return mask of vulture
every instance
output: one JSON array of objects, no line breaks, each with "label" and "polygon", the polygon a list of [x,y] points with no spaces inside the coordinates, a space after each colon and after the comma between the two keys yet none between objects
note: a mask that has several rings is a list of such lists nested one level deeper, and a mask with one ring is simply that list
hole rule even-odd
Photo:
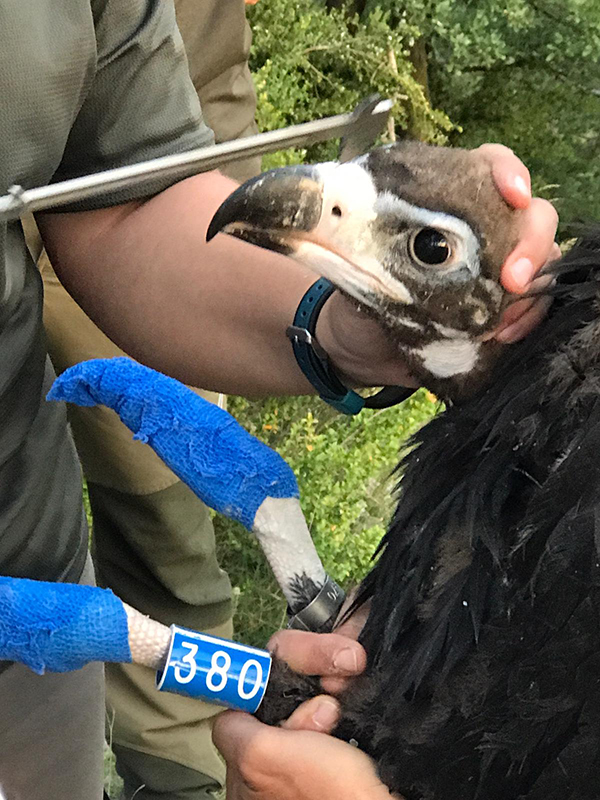
[{"label": "vulture", "polygon": [[[546,320],[521,343],[504,347],[489,337],[509,300],[499,282],[500,266],[516,242],[519,217],[499,196],[486,163],[474,152],[402,143],[377,149],[346,164],[331,163],[274,170],[237,189],[216,213],[208,235],[221,231],[291,256],[324,276],[383,325],[422,383],[446,401],[446,409],[420,430],[400,466],[398,504],[371,570],[359,587],[354,607],[369,603],[369,614],[360,639],[368,653],[368,668],[341,697],[342,717],[334,734],[357,745],[375,759],[382,781],[407,800],[599,800],[600,784],[600,228],[583,236],[553,268],[555,302]],[[279,665],[259,714],[273,724],[301,701],[319,692],[318,680],[297,675]]]}]

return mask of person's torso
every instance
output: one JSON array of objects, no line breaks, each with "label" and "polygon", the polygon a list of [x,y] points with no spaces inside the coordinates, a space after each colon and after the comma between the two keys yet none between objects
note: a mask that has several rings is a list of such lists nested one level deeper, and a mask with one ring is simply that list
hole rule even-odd
[{"label": "person's torso", "polygon": [[[41,317],[42,295],[40,276],[26,248],[20,222],[0,223],[0,574],[48,579],[77,580],[83,565],[86,544],[82,516],[80,469],[66,428],[65,411],[60,405],[46,403],[44,397],[54,377],[45,352]],[[93,78],[96,62],[96,44],[92,6],[81,0],[38,0],[34,3],[24,3],[20,0],[0,0],[0,194],[4,194],[13,184],[28,188],[48,183],[59,166],[71,128]]]}]

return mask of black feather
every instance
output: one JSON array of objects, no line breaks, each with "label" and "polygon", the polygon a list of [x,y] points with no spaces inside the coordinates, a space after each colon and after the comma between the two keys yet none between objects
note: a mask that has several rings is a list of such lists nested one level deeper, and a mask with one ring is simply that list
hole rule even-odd
[{"label": "black feather", "polygon": [[598,800],[600,794],[600,229],[578,243],[556,267],[556,302],[547,320],[520,344],[507,348],[488,387],[469,400],[449,408],[420,431],[402,465],[400,500],[374,567],[361,586],[355,604],[372,603],[361,639],[369,654],[368,672],[345,694],[338,736],[355,739],[375,759],[384,782],[408,800],[550,800]]}]

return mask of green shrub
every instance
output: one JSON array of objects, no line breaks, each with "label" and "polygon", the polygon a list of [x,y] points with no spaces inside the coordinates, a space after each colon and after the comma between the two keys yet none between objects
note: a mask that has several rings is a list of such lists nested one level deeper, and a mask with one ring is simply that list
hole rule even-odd
[{"label": "green shrub", "polygon": [[[360,100],[375,92],[394,101],[393,113],[397,131],[407,131],[421,139],[443,143],[452,126],[446,114],[431,108],[423,87],[415,78],[409,52],[420,32],[404,20],[391,27],[386,13],[376,8],[362,19],[348,16],[340,11],[327,12],[323,4],[314,0],[261,0],[249,14],[254,37],[250,65],[254,75],[258,98],[257,120],[261,130],[269,130],[351,110]],[[269,156],[264,163],[268,167],[303,161],[315,162],[335,158],[338,148],[335,142],[314,145],[304,150],[294,150]]]},{"label": "green shrub", "polygon": [[[378,411],[364,411],[352,418],[339,415],[316,398],[276,399],[255,402],[231,397],[229,409],[248,430],[280,453],[294,470],[299,482],[302,506],[317,548],[326,568],[344,587],[356,583],[368,570],[371,557],[384,532],[391,510],[394,481],[391,477],[404,441],[436,412],[437,402],[431,393],[420,391],[399,407]],[[230,575],[238,596],[236,635],[249,643],[262,646],[270,634],[285,621],[285,604],[262,553],[256,543],[240,525],[218,517],[216,522],[221,562]]]}]

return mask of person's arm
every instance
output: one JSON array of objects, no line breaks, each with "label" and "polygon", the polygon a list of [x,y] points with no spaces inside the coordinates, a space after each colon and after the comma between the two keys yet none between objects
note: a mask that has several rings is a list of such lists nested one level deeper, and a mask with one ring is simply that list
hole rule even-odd
[{"label": "person's arm", "polygon": [[311,389],[296,365],[285,332],[301,296],[315,277],[289,259],[221,235],[209,245],[205,240],[206,229],[214,212],[237,184],[215,171],[179,182],[149,200],[100,210],[39,216],[40,229],[51,260],[62,283],[99,327],[130,355],[189,384],[231,393],[307,393]]},{"label": "person's arm", "polygon": [[[39,215],[43,239],[60,279],[94,321],[127,352],[149,365],[194,385],[242,394],[305,393],[312,391],[296,364],[285,331],[306,288],[315,280],[313,275],[288,259],[222,235],[207,245],[204,232],[214,212],[235,184],[214,171],[185,180],[148,199],[105,209],[71,213]],[[316,334],[338,368],[360,385],[404,383],[409,377],[394,348],[375,323],[361,315],[340,296],[334,296],[323,309]],[[494,147],[490,153],[503,191],[514,203],[529,206],[517,260],[511,263],[522,278],[522,259],[527,257],[536,271],[545,263],[551,253],[556,225],[555,210],[545,201],[528,202],[527,191],[514,186],[514,177],[528,174],[523,164],[505,148]],[[512,280],[510,257],[502,279],[509,288],[523,291],[528,281]],[[526,328],[538,319],[530,314],[520,326]]]}]

